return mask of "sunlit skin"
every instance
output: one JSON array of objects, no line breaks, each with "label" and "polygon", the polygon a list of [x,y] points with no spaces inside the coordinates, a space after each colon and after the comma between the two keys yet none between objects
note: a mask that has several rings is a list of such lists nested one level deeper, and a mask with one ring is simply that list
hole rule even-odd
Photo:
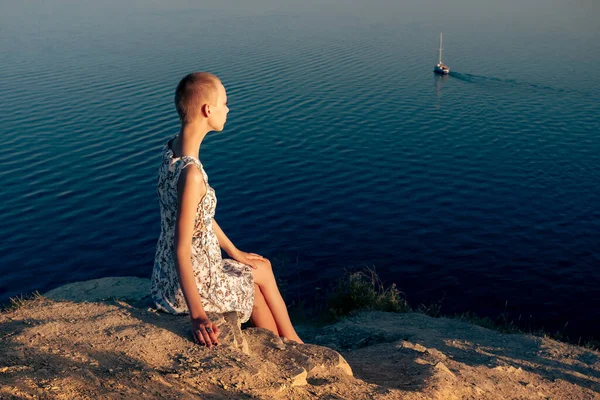
[{"label": "sunlit skin", "polygon": [[[198,343],[211,347],[218,344],[219,331],[217,326],[210,321],[204,309],[197,289],[191,261],[192,239],[197,208],[198,203],[207,191],[202,174],[198,168],[185,167],[181,173],[178,183],[178,207],[175,231],[175,263],[180,283],[190,314],[194,339]],[[300,343],[302,342],[292,325],[286,306],[277,286],[269,260],[259,255],[238,250],[213,218],[212,224],[220,246],[230,258],[251,266],[255,285],[255,296],[251,319],[255,326],[268,329],[278,335]],[[226,91],[221,82],[215,82],[213,92],[206,101],[198,106],[192,119],[182,123],[179,136],[172,143],[173,157],[190,156],[199,159],[200,146],[205,136],[212,131],[222,131],[229,111]]]}]

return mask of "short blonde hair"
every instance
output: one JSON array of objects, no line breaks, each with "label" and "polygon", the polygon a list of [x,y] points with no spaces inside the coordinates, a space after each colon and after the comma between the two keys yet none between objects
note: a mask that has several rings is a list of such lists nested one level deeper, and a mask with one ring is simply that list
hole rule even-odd
[{"label": "short blonde hair", "polygon": [[179,116],[182,123],[188,123],[194,120],[200,111],[203,104],[216,104],[218,95],[218,84],[221,83],[220,79],[213,74],[206,72],[195,72],[187,75],[180,81],[176,89],[175,98],[175,105]]}]

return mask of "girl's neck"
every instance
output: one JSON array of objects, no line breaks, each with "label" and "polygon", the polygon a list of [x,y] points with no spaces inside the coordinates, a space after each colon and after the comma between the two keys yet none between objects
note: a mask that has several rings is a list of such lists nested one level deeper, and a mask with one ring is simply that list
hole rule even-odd
[{"label": "girl's neck", "polygon": [[191,123],[189,124],[182,124],[178,137],[175,138],[172,143],[172,149],[174,153],[174,157],[189,156],[199,159],[200,146],[204,138],[209,131],[199,124]]}]

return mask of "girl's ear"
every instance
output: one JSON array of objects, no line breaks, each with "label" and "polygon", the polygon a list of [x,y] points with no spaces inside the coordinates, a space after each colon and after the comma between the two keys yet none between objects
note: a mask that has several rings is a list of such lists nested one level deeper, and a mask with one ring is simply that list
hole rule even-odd
[{"label": "girl's ear", "polygon": [[201,108],[201,112],[205,118],[209,116],[211,112],[210,107],[208,104],[203,104]]}]

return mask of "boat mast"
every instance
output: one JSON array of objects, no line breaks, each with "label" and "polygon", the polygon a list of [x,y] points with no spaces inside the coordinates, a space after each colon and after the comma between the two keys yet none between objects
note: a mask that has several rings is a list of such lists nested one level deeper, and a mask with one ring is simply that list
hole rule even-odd
[{"label": "boat mast", "polygon": [[439,59],[438,63],[441,64],[442,62],[442,33],[440,33],[440,40],[439,55]]}]

